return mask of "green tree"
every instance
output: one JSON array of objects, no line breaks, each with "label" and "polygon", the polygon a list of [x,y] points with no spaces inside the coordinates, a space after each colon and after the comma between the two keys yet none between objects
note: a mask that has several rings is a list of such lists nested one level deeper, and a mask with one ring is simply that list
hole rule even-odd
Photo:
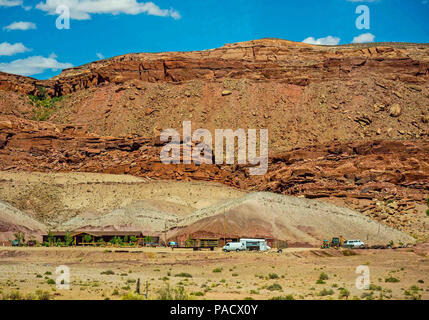
[{"label": "green tree", "polygon": [[48,234],[48,240],[49,246],[53,245],[55,241],[54,235],[53,235],[52,231],[49,231]]},{"label": "green tree", "polygon": [[191,247],[193,245],[193,241],[190,235],[189,235],[186,241],[186,245],[187,247]]},{"label": "green tree", "polygon": [[92,236],[88,234],[86,235],[85,235],[83,239],[85,243],[91,243],[92,241]]},{"label": "green tree", "polygon": [[65,235],[65,245],[67,246],[71,246],[73,243],[73,238],[70,232],[68,230]]},{"label": "green tree", "polygon": [[19,231],[14,234],[15,240],[17,240],[19,244],[19,245],[23,245],[25,242],[25,234],[23,232]]},{"label": "green tree", "polygon": [[130,239],[130,243],[133,244],[137,243],[138,240],[136,236],[131,236]]},{"label": "green tree", "polygon": [[144,242],[147,243],[151,243],[153,238],[151,237],[153,236],[147,236],[144,238]]}]

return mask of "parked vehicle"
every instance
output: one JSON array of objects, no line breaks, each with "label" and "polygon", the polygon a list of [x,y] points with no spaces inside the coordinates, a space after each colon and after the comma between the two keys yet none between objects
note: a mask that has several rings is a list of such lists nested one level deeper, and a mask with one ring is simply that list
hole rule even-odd
[{"label": "parked vehicle", "polygon": [[168,245],[170,246],[168,247],[178,247],[178,243],[174,241],[170,241]]},{"label": "parked vehicle", "polygon": [[272,248],[268,246],[267,241],[266,239],[240,239],[240,242],[244,244],[245,248],[245,250],[254,251],[267,251],[271,249]]},{"label": "parked vehicle", "polygon": [[365,243],[360,240],[348,240],[344,242],[343,247],[348,248],[361,248],[365,247]]},{"label": "parked vehicle", "polygon": [[245,244],[241,242],[229,242],[223,247],[223,251],[226,252],[235,251],[237,252],[241,251],[245,251],[246,249]]}]

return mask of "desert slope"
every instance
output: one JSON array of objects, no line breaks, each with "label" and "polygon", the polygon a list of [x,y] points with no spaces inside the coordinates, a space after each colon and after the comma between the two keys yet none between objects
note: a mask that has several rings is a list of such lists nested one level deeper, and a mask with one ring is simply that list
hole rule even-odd
[{"label": "desert slope", "polygon": [[0,243],[8,243],[8,240],[15,240],[14,234],[18,232],[24,233],[27,241],[31,238],[41,241],[41,235],[47,230],[46,226],[42,223],[38,221],[28,214],[17,209],[13,207],[4,201],[0,201]]},{"label": "desert slope", "polygon": [[361,239],[369,244],[384,244],[390,241],[406,243],[414,243],[415,239],[406,234],[377,222],[353,210],[317,201],[301,198],[279,195],[271,193],[252,193],[241,198],[232,200],[218,205],[198,210],[193,214],[181,220],[178,226],[178,231],[172,236],[183,240],[190,236],[223,237],[224,233],[228,237],[260,237],[287,240],[291,246],[317,246],[325,239],[341,235],[346,239]]}]

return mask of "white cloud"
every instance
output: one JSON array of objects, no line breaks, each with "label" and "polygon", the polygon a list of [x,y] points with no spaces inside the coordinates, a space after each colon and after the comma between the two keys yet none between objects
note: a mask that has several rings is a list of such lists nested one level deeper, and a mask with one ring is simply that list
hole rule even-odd
[{"label": "white cloud", "polygon": [[104,55],[101,53],[96,53],[96,56],[100,59],[102,60],[105,59]]},{"label": "white cloud", "polygon": [[21,43],[19,43],[11,44],[7,42],[2,42],[4,43],[0,43],[0,56],[11,56],[20,53],[26,52],[31,50],[27,48]]},{"label": "white cloud", "polygon": [[370,33],[366,33],[358,36],[354,37],[352,43],[364,43],[373,42],[375,38],[376,37],[372,34]]},{"label": "white cloud", "polygon": [[4,27],[3,29],[6,30],[10,31],[11,30],[21,30],[23,31],[31,29],[36,29],[36,25],[34,23],[30,22],[25,22],[22,21],[18,22],[14,22],[9,25]]},{"label": "white cloud", "polygon": [[45,12],[51,15],[55,15],[57,6],[60,5],[67,5],[70,9],[70,18],[77,20],[90,20],[92,14],[111,14],[115,15],[122,14],[137,15],[143,13],[156,16],[165,17],[171,17],[175,19],[180,19],[181,17],[178,11],[171,8],[169,9],[162,9],[152,2],[139,2],[136,0],[46,0],[37,4],[36,8]]},{"label": "white cloud", "polygon": [[302,42],[309,44],[322,45],[338,45],[340,41],[340,38],[331,36],[327,36],[327,37],[315,39],[314,37],[309,37],[303,40]]},{"label": "white cloud", "polygon": [[56,60],[57,57],[53,54],[48,57],[38,56],[32,56],[24,59],[20,59],[7,63],[0,63],[0,71],[27,76],[38,74],[42,73],[47,70],[57,71],[57,70],[69,68],[73,67],[73,65],[69,63],[61,63]]},{"label": "white cloud", "polygon": [[8,7],[21,6],[23,4],[23,0],[0,0],[0,7]]}]

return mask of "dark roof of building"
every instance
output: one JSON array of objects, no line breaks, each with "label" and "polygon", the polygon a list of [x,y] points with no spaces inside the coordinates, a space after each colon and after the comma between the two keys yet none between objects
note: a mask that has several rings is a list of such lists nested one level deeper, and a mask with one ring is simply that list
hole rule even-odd
[{"label": "dark roof of building", "polygon": [[[82,235],[88,234],[96,237],[109,236],[142,236],[142,232],[140,231],[72,231],[69,233],[73,236]],[[58,231],[54,232],[52,232],[53,237],[58,236],[64,236],[66,235],[66,231]],[[48,234],[43,235],[48,237]]]}]

